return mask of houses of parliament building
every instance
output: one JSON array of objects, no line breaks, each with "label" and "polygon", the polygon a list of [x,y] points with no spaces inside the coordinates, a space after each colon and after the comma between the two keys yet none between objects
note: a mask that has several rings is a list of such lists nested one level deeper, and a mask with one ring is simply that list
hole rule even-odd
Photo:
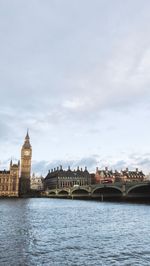
[{"label": "houses of parliament building", "polygon": [[21,151],[21,165],[19,160],[17,164],[13,164],[12,159],[10,162],[9,170],[0,170],[0,197],[12,197],[27,196],[30,191],[30,185],[31,167],[32,149],[28,132],[27,133]]}]

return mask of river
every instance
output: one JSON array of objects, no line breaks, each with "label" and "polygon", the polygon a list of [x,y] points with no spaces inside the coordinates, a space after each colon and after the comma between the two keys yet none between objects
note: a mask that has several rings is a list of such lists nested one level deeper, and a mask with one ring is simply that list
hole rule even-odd
[{"label": "river", "polygon": [[123,265],[128,266],[150,266],[150,205],[138,204],[98,202],[94,201],[72,200],[39,198],[33,199],[0,199],[0,266],[17,266],[44,265],[61,266],[65,265],[72,266],[92,265],[103,266]]}]

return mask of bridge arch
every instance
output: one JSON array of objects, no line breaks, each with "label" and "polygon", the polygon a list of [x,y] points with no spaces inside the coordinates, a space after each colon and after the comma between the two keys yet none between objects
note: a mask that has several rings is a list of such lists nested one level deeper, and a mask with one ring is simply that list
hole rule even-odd
[{"label": "bridge arch", "polygon": [[150,184],[138,184],[136,185],[135,185],[131,187],[127,190],[127,195],[136,194],[140,194],[144,193],[145,194],[149,194],[150,197]]},{"label": "bridge arch", "polygon": [[49,193],[47,194],[52,195],[56,195],[56,192],[54,191],[49,191]]},{"label": "bridge arch", "polygon": [[61,195],[59,194],[64,195],[68,195],[69,193],[69,191],[65,189],[61,189],[63,190],[58,191],[58,195]]},{"label": "bridge arch", "polygon": [[92,194],[99,191],[101,192],[102,190],[107,191],[111,191],[111,190],[115,192],[121,193],[122,195],[122,191],[121,188],[114,186],[99,186],[101,187],[97,187],[92,190]]},{"label": "bridge arch", "polygon": [[89,193],[88,189],[82,188],[77,188],[75,189],[74,189],[70,192],[72,192],[72,195],[88,195]]},{"label": "bridge arch", "polygon": [[101,187],[95,188],[92,192],[92,194],[91,194],[93,198],[118,198],[122,197],[122,190],[120,188],[113,186],[103,186]]},{"label": "bridge arch", "polygon": [[84,194],[86,193],[90,193],[89,192],[88,188],[84,188],[80,187],[82,188],[75,188],[71,190],[72,194],[76,194],[76,193],[80,192]]}]

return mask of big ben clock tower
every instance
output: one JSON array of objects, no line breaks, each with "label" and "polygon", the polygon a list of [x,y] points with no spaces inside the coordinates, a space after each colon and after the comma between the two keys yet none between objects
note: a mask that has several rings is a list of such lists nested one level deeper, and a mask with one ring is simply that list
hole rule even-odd
[{"label": "big ben clock tower", "polygon": [[20,194],[25,196],[26,195],[30,192],[30,185],[31,167],[32,149],[30,142],[30,140],[29,135],[27,130],[27,135],[26,135],[24,143],[21,150],[21,167],[20,184]]}]

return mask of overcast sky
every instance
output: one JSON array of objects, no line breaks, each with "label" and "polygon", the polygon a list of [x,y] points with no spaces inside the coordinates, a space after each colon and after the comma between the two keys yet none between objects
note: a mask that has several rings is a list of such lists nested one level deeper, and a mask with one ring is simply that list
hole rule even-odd
[{"label": "overcast sky", "polygon": [[106,166],[119,169],[127,167],[138,167],[146,172],[150,172],[150,0],[144,0],[67,0],[0,0],[0,154],[1,168],[5,165],[11,157],[20,159],[20,150],[26,133],[26,129],[29,128],[33,154],[33,171],[45,174],[49,168],[56,167],[59,163],[66,167],[70,164],[73,169],[78,165],[82,167],[87,166],[93,172],[96,166],[102,167]]}]

